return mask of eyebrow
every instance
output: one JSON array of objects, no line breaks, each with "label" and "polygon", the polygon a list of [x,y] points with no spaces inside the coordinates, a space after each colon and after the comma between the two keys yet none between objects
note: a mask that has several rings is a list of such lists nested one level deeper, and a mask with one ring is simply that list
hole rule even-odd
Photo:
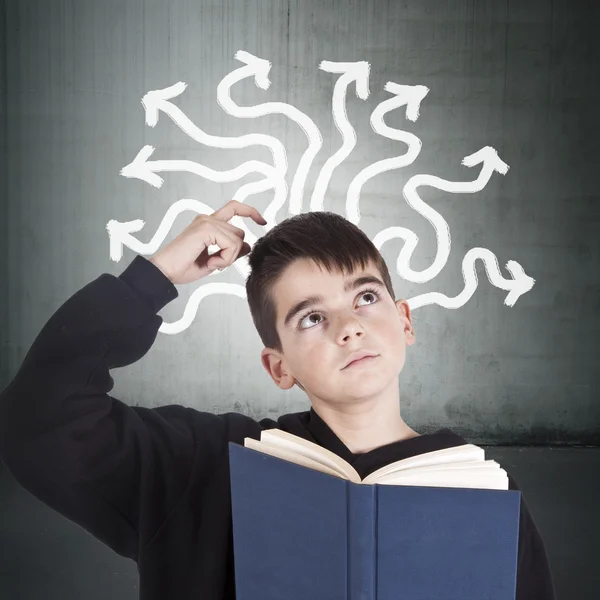
[{"label": "eyebrow", "polygon": [[[296,315],[300,312],[314,305],[324,302],[324,299],[322,295],[313,295],[302,300],[292,306],[286,315],[284,322],[284,327],[287,327]],[[371,275],[359,277],[353,280],[346,280],[344,286],[344,291],[347,292],[355,289],[369,283],[385,287],[385,284],[378,278]]]}]

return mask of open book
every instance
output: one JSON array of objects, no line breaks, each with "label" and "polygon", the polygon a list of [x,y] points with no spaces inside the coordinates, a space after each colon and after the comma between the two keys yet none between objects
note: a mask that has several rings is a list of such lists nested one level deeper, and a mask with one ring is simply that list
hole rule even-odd
[{"label": "open book", "polygon": [[382,467],[361,480],[357,471],[347,462],[332,452],[314,443],[279,429],[262,430],[260,441],[247,437],[243,440],[245,447],[306,467],[359,484],[377,484],[508,490],[508,475],[495,460],[485,460],[484,450],[476,445],[469,444],[428,452],[397,461]]}]

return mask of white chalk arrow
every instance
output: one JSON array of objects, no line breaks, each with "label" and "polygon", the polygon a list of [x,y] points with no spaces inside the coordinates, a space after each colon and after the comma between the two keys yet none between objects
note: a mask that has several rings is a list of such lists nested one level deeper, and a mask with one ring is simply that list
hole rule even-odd
[{"label": "white chalk arrow", "polygon": [[152,145],[146,145],[139,152],[131,163],[122,168],[120,173],[125,177],[140,179],[159,189],[165,180],[155,173],[166,171],[184,171],[193,173],[216,182],[229,182],[238,180],[250,173],[258,172],[263,174],[274,182],[281,181],[281,176],[275,168],[260,161],[250,160],[233,169],[225,171],[217,171],[193,161],[185,160],[149,160],[155,149]]},{"label": "white chalk arrow", "polygon": [[181,332],[188,328],[193,322],[196,316],[200,304],[203,299],[212,295],[223,295],[236,296],[245,300],[247,296],[244,285],[220,282],[216,283],[205,283],[198,287],[190,296],[186,304],[182,317],[178,320],[171,323],[163,322],[159,328],[160,333],[173,335]]},{"label": "white chalk arrow", "polygon": [[322,61],[318,67],[322,70],[333,73],[343,73],[338,79],[334,87],[332,99],[332,111],[334,122],[342,137],[342,146],[326,161],[317,178],[311,199],[310,208],[311,212],[323,210],[325,192],[335,168],[347,158],[356,144],[356,133],[348,118],[346,110],[346,95],[349,86],[355,82],[356,96],[365,101],[369,95],[369,75],[370,67],[367,61],[347,62]]},{"label": "white chalk arrow", "polygon": [[437,292],[426,293],[412,298],[408,300],[410,310],[431,304],[437,304],[445,308],[454,309],[461,307],[472,297],[478,287],[478,280],[474,262],[479,258],[483,261],[488,279],[492,285],[509,292],[504,300],[505,305],[512,307],[521,295],[531,290],[536,280],[527,275],[517,261],[509,260],[506,264],[506,268],[512,274],[512,279],[507,279],[502,276],[496,256],[489,249],[477,247],[468,251],[462,260],[462,272],[465,285],[463,289],[457,296],[453,297]]},{"label": "white chalk arrow", "polygon": [[145,94],[141,101],[145,111],[146,124],[152,127],[156,126],[161,112],[169,116],[178,127],[186,134],[199,143],[213,147],[238,149],[256,145],[266,146],[272,154],[275,169],[285,174],[288,168],[286,152],[282,143],[273,136],[262,134],[251,134],[229,137],[208,134],[200,128],[177,106],[170,101],[182,94],[188,85],[181,81],[169,87],[150,91]]},{"label": "white chalk arrow", "polygon": [[398,274],[403,278],[409,281],[421,283],[427,282],[437,276],[446,264],[450,254],[451,242],[449,227],[443,216],[419,198],[417,187],[427,185],[451,193],[473,193],[483,189],[495,171],[504,174],[508,171],[508,165],[501,160],[494,148],[487,146],[462,159],[462,164],[468,167],[483,164],[478,177],[474,181],[462,182],[448,181],[432,175],[418,174],[410,178],[404,187],[403,194],[408,204],[420,214],[429,220],[435,230],[437,242],[436,256],[432,264],[427,268],[421,271],[416,271],[410,268],[410,259],[419,239],[417,235],[409,229],[402,227],[389,227],[379,232],[372,241],[378,249],[389,239],[402,238],[405,242],[398,256],[396,268]]},{"label": "white chalk arrow", "polygon": [[[106,225],[109,237],[109,245],[110,259],[116,262],[120,261],[123,255],[123,248],[127,247],[137,254],[148,255],[156,253],[168,235],[175,221],[180,214],[186,211],[209,215],[215,212],[210,206],[198,200],[192,199],[181,199],[170,205],[159,226],[152,237],[148,242],[142,242],[133,235],[141,231],[145,225],[145,221],[141,219],[126,222],[122,222],[112,219]],[[234,261],[233,265],[244,279],[249,275],[248,257],[246,255]],[[244,240],[252,247],[257,238],[245,227],[245,234]],[[208,250],[209,256],[220,250],[219,245],[209,245]],[[234,226],[242,226],[235,221]],[[241,221],[241,217],[233,217]],[[215,271],[210,276],[219,273]]]},{"label": "white chalk arrow", "polygon": [[298,124],[302,128],[308,139],[309,144],[307,149],[301,158],[290,189],[290,196],[289,215],[295,215],[301,213],[304,187],[310,166],[322,145],[322,137],[316,125],[307,115],[289,104],[280,102],[269,102],[249,107],[240,107],[231,99],[230,88],[236,83],[246,78],[253,77],[256,85],[263,90],[267,90],[271,83],[268,76],[272,64],[267,60],[259,58],[247,52],[241,50],[235,53],[235,58],[246,65],[236,69],[224,77],[217,86],[217,101],[226,112],[234,116],[242,118],[254,118],[270,114],[283,114]]},{"label": "white chalk arrow", "polygon": [[[220,136],[208,134],[191,121],[181,109],[170,101],[183,93],[188,84],[181,81],[167,88],[149,91],[141,100],[144,107],[146,123],[153,128],[157,124],[161,111],[169,116],[178,127],[191,138],[200,143],[213,147],[238,149],[256,145],[266,146],[272,154],[275,169],[280,176],[279,185],[284,185],[286,189],[277,188],[275,200],[261,213],[270,223],[274,223],[275,215],[287,199],[287,185],[284,180],[288,167],[287,158],[284,146],[276,137],[264,134],[253,134],[231,137]],[[236,192],[234,199],[238,199],[240,195],[250,196],[275,186],[267,186],[267,181],[250,183],[251,188],[242,188]]]},{"label": "white chalk arrow", "polygon": [[127,247],[137,254],[147,255],[154,254],[159,248],[168,235],[177,217],[182,213],[186,211],[209,215],[215,212],[210,206],[198,200],[192,199],[181,199],[170,205],[159,226],[149,242],[142,242],[132,235],[142,230],[145,225],[145,221],[141,219],[126,222],[122,222],[112,219],[106,225],[110,242],[110,259],[118,263],[123,255],[123,247]]},{"label": "white chalk arrow", "polygon": [[408,147],[407,152],[403,155],[378,161],[365,168],[357,174],[351,182],[348,188],[346,203],[346,218],[356,225],[360,222],[359,201],[361,189],[367,181],[379,174],[393,169],[397,169],[412,164],[419,154],[422,146],[421,141],[416,135],[402,130],[391,128],[384,123],[384,117],[388,112],[404,106],[406,107],[405,115],[407,119],[414,121],[418,118],[420,104],[429,91],[426,86],[418,85],[411,86],[387,82],[384,89],[389,92],[394,94],[394,96],[380,103],[371,114],[370,123],[374,132],[385,137],[406,143]]}]

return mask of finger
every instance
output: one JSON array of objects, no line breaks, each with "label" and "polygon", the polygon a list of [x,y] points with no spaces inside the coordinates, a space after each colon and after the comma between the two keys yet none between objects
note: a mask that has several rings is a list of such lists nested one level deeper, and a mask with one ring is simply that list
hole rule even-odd
[{"label": "finger", "polygon": [[243,242],[239,254],[237,258],[240,258],[250,253],[251,248],[248,242]]},{"label": "finger", "polygon": [[229,223],[218,221],[219,225],[220,225],[224,226],[227,230],[241,238],[243,241],[245,237],[245,232],[244,230],[233,225]]},{"label": "finger", "polygon": [[250,217],[256,222],[260,224],[266,224],[267,222],[258,211],[255,207],[241,203],[235,200],[231,200],[222,207],[216,211],[211,216],[227,222],[234,216],[239,215],[239,216]]},{"label": "finger", "polygon": [[238,249],[243,242],[236,236],[221,226],[223,223],[210,222],[212,236],[211,237],[214,244],[218,246],[220,250],[211,255],[207,262],[208,267],[224,268],[230,265],[231,256],[237,254]]}]

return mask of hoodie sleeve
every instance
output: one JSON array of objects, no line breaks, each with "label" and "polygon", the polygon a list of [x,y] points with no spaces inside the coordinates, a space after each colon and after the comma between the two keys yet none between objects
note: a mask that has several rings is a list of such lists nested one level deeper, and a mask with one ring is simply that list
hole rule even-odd
[{"label": "hoodie sleeve", "polygon": [[[517,573],[516,600],[556,600],[555,590],[547,553],[543,541],[521,492],[519,535],[519,543]],[[508,473],[509,483],[509,489],[521,491],[514,478]]]},{"label": "hoodie sleeve", "polygon": [[52,316],[35,339],[16,375],[0,396],[0,457],[17,481],[38,499],[81,526],[120,555],[137,560],[138,549],[159,527],[184,491],[191,472],[195,447],[189,409],[177,404],[156,408],[132,407],[109,395],[114,383],[109,370],[132,364],[142,358],[152,346],[162,321],[156,312],[178,296],[175,286],[156,266],[142,256],[137,256],[119,277],[104,273],[74,294]]}]

